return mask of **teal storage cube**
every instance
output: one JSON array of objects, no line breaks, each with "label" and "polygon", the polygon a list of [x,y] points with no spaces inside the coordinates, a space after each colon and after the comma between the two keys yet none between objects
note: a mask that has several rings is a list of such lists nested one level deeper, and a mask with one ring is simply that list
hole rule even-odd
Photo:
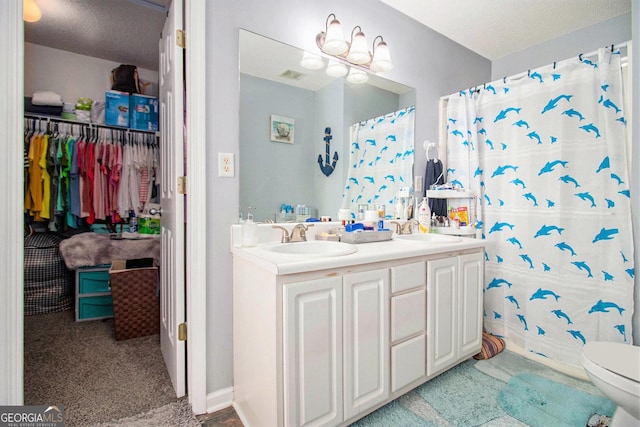
[{"label": "teal storage cube", "polygon": [[78,288],[79,294],[84,294],[104,292],[110,292],[110,276],[108,270],[104,270],[100,271],[86,271],[79,274],[78,281],[79,279]]},{"label": "teal storage cube", "polygon": [[96,319],[113,317],[113,307],[111,295],[103,295],[105,296],[82,297],[78,299],[78,319]]}]

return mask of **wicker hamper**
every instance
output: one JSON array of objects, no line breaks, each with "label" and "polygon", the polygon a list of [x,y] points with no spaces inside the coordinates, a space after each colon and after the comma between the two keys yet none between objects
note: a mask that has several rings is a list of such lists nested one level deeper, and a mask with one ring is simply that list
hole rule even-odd
[{"label": "wicker hamper", "polygon": [[126,261],[114,261],[110,270],[110,276],[116,341],[150,335],[159,334],[159,300],[157,291],[158,275],[158,267],[153,267],[126,269]]}]

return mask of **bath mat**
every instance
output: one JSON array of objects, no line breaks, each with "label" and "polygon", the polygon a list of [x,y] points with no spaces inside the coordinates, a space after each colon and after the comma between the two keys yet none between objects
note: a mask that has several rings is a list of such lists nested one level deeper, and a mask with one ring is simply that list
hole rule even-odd
[{"label": "bath mat", "polygon": [[504,387],[505,383],[483,373],[474,368],[475,360],[471,359],[439,375],[416,389],[416,393],[453,425],[458,426],[478,426],[504,415],[504,413],[496,401],[498,393]]},{"label": "bath mat", "polygon": [[497,401],[507,414],[533,427],[544,427],[548,426],[561,427],[584,427],[592,414],[597,413],[603,415],[611,416],[616,408],[615,404],[606,398],[589,394],[545,378],[530,373],[523,373],[512,377],[504,388],[498,393]]}]

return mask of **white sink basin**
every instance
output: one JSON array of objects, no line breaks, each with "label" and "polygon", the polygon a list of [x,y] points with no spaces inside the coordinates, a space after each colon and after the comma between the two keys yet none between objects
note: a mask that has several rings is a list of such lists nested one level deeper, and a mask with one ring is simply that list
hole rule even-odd
[{"label": "white sink basin", "polygon": [[401,240],[417,242],[432,243],[437,244],[454,243],[461,242],[463,238],[456,236],[447,235],[432,233],[428,233],[424,234],[411,234],[395,235],[393,239]]},{"label": "white sink basin", "polygon": [[263,250],[287,255],[327,257],[347,255],[357,252],[357,246],[341,242],[329,241],[319,241],[315,240],[313,241],[286,243],[264,244],[259,247]]}]

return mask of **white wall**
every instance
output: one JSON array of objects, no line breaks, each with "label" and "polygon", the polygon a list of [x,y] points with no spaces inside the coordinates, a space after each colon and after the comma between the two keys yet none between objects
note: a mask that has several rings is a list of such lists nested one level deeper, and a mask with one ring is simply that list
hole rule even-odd
[{"label": "white wall", "polygon": [[[327,16],[334,12],[347,32],[359,24],[372,42],[375,35],[382,34],[389,47],[395,67],[386,77],[416,89],[416,170],[422,176],[427,160],[421,143],[426,139],[436,140],[438,135],[438,100],[440,96],[487,81],[490,76],[490,62],[378,1],[364,0],[327,0],[323,1],[253,0],[227,1],[215,0],[207,2],[207,47],[206,70],[207,90],[207,164],[216,165],[218,152],[239,153],[239,112],[238,29],[242,28],[309,51],[316,52],[315,37],[324,27]],[[244,172],[239,169],[235,178],[218,178],[214,166],[207,171],[207,211],[202,213],[208,218],[207,235],[207,392],[212,393],[233,385],[232,296],[232,259],[229,246],[230,225],[238,220],[239,186],[238,176]]]},{"label": "white wall", "polygon": [[[64,102],[75,103],[79,97],[87,97],[93,100],[104,101],[104,92],[111,89],[110,76],[111,70],[121,64],[114,62],[30,43],[25,43],[24,62],[24,90],[25,96],[31,96],[36,90],[51,90],[61,95]],[[139,80],[152,82],[145,94],[153,96],[158,96],[158,72],[146,69],[138,68]]]}]

